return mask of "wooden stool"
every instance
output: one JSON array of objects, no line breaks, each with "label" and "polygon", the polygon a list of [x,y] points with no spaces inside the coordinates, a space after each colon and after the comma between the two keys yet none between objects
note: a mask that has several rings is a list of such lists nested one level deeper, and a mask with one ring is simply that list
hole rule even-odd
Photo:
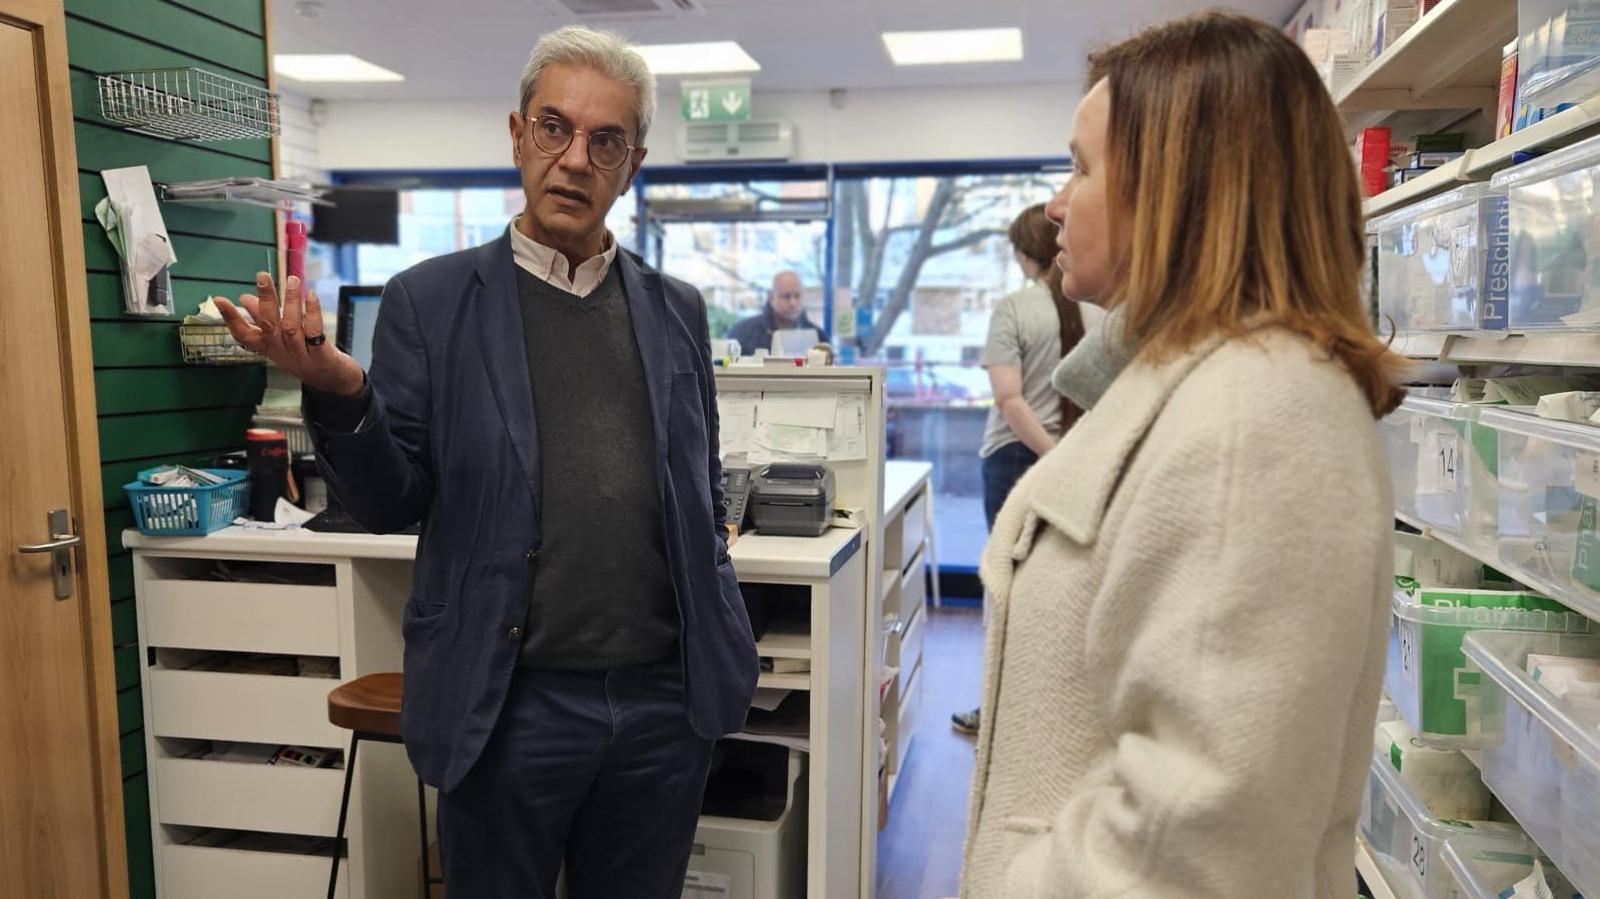
[{"label": "wooden stool", "polygon": [[[328,694],[328,715],[330,723],[353,732],[350,747],[345,763],[345,775],[330,870],[327,899],[334,899],[338,875],[338,864],[344,844],[348,809],[359,744],[362,740],[389,743],[402,743],[401,722],[402,675],[398,673],[377,673],[364,676],[335,688]],[[424,897],[429,895],[432,885],[444,883],[443,879],[432,877],[428,848],[424,783],[419,776],[417,783],[421,859]]]}]

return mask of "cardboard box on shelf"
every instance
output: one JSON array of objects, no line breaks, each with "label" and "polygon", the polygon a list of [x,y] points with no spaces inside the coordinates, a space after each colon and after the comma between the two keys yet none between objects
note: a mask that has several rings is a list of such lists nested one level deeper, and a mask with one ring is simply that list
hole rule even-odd
[{"label": "cardboard box on shelf", "polygon": [[1510,136],[1514,120],[1518,67],[1518,42],[1514,39],[1504,47],[1500,76],[1494,136],[1496,140]]},{"label": "cardboard box on shelf", "polygon": [[1335,28],[1312,28],[1305,31],[1302,41],[1302,47],[1315,66],[1321,67],[1337,55],[1348,53],[1350,49],[1350,36],[1348,30]]},{"label": "cardboard box on shelf", "polygon": [[1416,6],[1390,7],[1376,16],[1374,37],[1372,44],[1374,54],[1381,54],[1396,44],[1401,36],[1417,23],[1419,12]]},{"label": "cardboard box on shelf", "polygon": [[1356,158],[1361,177],[1364,196],[1370,197],[1380,193],[1387,187],[1391,132],[1388,127],[1364,128],[1357,137]]}]

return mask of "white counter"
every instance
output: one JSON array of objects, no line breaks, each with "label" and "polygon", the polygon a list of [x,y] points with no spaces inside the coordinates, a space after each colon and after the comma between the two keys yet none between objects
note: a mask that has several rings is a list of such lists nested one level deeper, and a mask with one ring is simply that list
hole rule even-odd
[{"label": "white counter", "polygon": [[[388,535],[321,533],[303,529],[271,530],[231,526],[205,536],[189,537],[146,536],[133,529],[122,532],[123,545],[129,549],[152,550],[165,554],[224,555],[342,559],[414,560],[418,537],[409,535]],[[832,528],[817,538],[768,536],[753,532],[741,535],[729,552],[737,571],[745,579],[769,577],[827,579],[864,545],[865,533],[855,528]]]}]

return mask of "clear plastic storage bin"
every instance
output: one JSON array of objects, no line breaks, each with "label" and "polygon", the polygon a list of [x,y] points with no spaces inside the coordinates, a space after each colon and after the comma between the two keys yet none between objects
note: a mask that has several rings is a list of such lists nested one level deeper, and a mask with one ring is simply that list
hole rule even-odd
[{"label": "clear plastic storage bin", "polygon": [[1597,499],[1600,495],[1600,427],[1543,419],[1524,411],[1488,408],[1481,412],[1479,420],[1499,433],[1498,556],[1508,574],[1519,576],[1565,603],[1585,611],[1600,609],[1600,538],[1596,535]]},{"label": "clear plastic storage bin", "polygon": [[1582,698],[1559,700],[1525,674],[1526,657],[1533,653],[1600,659],[1600,637],[1475,631],[1464,640],[1465,655],[1482,674],[1477,697],[1469,702],[1469,712],[1481,750],[1481,766],[1485,784],[1575,885],[1589,896],[1600,895],[1600,729],[1600,703]]},{"label": "clear plastic storage bin", "polygon": [[1539,849],[1529,840],[1521,850],[1513,851],[1496,842],[1479,840],[1468,835],[1447,839],[1443,855],[1445,864],[1454,879],[1457,899],[1499,899],[1508,890],[1532,874],[1535,859],[1539,858],[1549,884],[1555,892],[1554,899],[1573,899],[1573,891],[1561,889],[1566,883],[1560,871],[1549,859],[1540,857]]},{"label": "clear plastic storage bin", "polygon": [[1421,427],[1420,416],[1403,404],[1379,422],[1380,434],[1388,459],[1391,474],[1396,511],[1399,515],[1414,520],[1418,519],[1416,504],[1416,472],[1420,444],[1412,439],[1413,427]]},{"label": "clear plastic storage bin", "polygon": [[1600,92],[1600,3],[1595,0],[1518,0],[1519,45],[1517,99],[1512,124],[1518,131],[1586,100]]},{"label": "clear plastic storage bin", "polygon": [[1509,209],[1510,263],[1507,326],[1512,330],[1563,329],[1600,330],[1600,138],[1593,138],[1495,175],[1490,184],[1506,192]]},{"label": "clear plastic storage bin", "polygon": [[1480,407],[1410,394],[1399,409],[1384,421],[1384,439],[1388,448],[1397,510],[1435,529],[1455,536],[1472,545],[1492,546],[1497,527],[1498,503],[1498,441],[1494,430],[1477,423]]},{"label": "clear plastic storage bin", "polygon": [[1504,330],[1507,324],[1508,217],[1505,196],[1488,185],[1474,183],[1382,217],[1370,225],[1377,238],[1378,299],[1380,319],[1391,318],[1396,332]]},{"label": "clear plastic storage bin", "polygon": [[[1384,689],[1416,736],[1433,747],[1455,749],[1472,748],[1475,740],[1469,735],[1467,700],[1477,688],[1478,674],[1469,669],[1461,646],[1467,633],[1480,630],[1502,630],[1541,633],[1590,633],[1590,621],[1584,615],[1559,609],[1554,602],[1525,592],[1422,587],[1416,600],[1397,590],[1394,596]],[[1547,606],[1541,609],[1518,606]]]},{"label": "clear plastic storage bin", "polygon": [[1525,837],[1516,826],[1489,822],[1441,821],[1430,816],[1422,805],[1410,794],[1387,760],[1374,757],[1361,819],[1361,832],[1397,891],[1424,899],[1454,899],[1454,883],[1444,864],[1442,855],[1447,839],[1465,835],[1479,838],[1489,844],[1503,846],[1508,852],[1525,848]]}]

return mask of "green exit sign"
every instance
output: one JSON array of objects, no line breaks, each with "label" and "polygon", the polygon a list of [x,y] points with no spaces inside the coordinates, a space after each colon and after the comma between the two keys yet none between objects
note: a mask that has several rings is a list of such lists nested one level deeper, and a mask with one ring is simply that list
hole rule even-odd
[{"label": "green exit sign", "polygon": [[682,87],[682,116],[686,122],[723,122],[746,121],[751,118],[751,90],[749,80],[710,82],[685,82]]}]

